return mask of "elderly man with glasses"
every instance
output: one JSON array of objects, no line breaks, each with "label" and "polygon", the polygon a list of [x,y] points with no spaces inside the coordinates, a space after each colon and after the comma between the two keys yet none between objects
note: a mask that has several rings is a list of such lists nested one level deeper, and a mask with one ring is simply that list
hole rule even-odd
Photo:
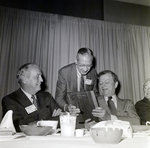
[{"label": "elderly man with glasses", "polygon": [[76,113],[80,113],[80,109],[79,109],[74,106],[68,105],[67,98],[67,93],[70,92],[90,91],[92,90],[96,93],[98,93],[97,84],[97,73],[95,69],[93,67],[93,53],[91,49],[87,48],[80,48],[77,53],[76,57],[75,62],[64,67],[59,70],[58,75],[58,79],[56,89],[56,93],[55,98],[57,102],[62,109],[66,111],[70,111],[71,113],[71,110]]}]

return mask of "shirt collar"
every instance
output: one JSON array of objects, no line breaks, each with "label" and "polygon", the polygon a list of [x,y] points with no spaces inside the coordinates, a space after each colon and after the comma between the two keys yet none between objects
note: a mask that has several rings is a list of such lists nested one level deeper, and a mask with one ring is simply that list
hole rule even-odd
[{"label": "shirt collar", "polygon": [[81,76],[81,75],[77,67],[77,66],[76,64],[77,76],[79,79]]},{"label": "shirt collar", "polygon": [[32,102],[31,95],[32,97],[32,95],[26,92],[21,88],[21,89],[30,101]]},{"label": "shirt collar", "polygon": [[[116,94],[112,96],[112,99],[116,107],[117,107],[117,98]],[[108,98],[108,97],[104,97],[107,104]]]}]

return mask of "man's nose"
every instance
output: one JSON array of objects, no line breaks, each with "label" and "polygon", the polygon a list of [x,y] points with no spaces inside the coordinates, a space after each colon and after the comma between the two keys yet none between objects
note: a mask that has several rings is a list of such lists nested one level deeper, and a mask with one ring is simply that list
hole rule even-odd
[{"label": "man's nose", "polygon": [[87,71],[88,69],[89,68],[85,65],[83,68],[84,71]]},{"label": "man's nose", "polygon": [[43,82],[43,79],[41,75],[40,77],[40,81]]},{"label": "man's nose", "polygon": [[100,85],[102,86],[100,87],[105,88],[106,84],[104,83]]}]

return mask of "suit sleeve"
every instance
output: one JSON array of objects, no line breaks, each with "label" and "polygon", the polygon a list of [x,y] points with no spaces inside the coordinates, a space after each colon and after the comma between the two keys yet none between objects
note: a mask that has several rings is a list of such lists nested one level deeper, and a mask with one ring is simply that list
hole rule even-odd
[{"label": "suit sleeve", "polygon": [[129,121],[131,125],[140,125],[140,119],[137,113],[133,103],[129,100],[128,99],[125,103],[125,108],[123,109],[121,114],[116,117],[120,120],[126,121]]},{"label": "suit sleeve", "polygon": [[56,101],[62,110],[63,108],[64,110],[64,105],[67,104],[66,98],[67,92],[67,83],[64,77],[63,76],[62,72],[59,70],[58,74],[58,78],[56,88],[56,92],[55,97]]}]

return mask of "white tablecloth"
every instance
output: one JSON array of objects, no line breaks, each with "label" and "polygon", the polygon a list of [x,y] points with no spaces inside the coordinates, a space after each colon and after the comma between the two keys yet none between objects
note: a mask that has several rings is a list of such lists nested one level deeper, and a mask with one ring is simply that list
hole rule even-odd
[{"label": "white tablecloth", "polygon": [[98,144],[94,143],[94,142],[89,134],[87,134],[82,137],[63,137],[59,134],[44,136],[25,136],[21,133],[19,133],[13,136],[0,136],[0,148],[150,148],[150,136],[146,134],[147,135],[143,135],[143,134],[139,136],[136,135],[131,138],[122,139],[118,144]]}]

